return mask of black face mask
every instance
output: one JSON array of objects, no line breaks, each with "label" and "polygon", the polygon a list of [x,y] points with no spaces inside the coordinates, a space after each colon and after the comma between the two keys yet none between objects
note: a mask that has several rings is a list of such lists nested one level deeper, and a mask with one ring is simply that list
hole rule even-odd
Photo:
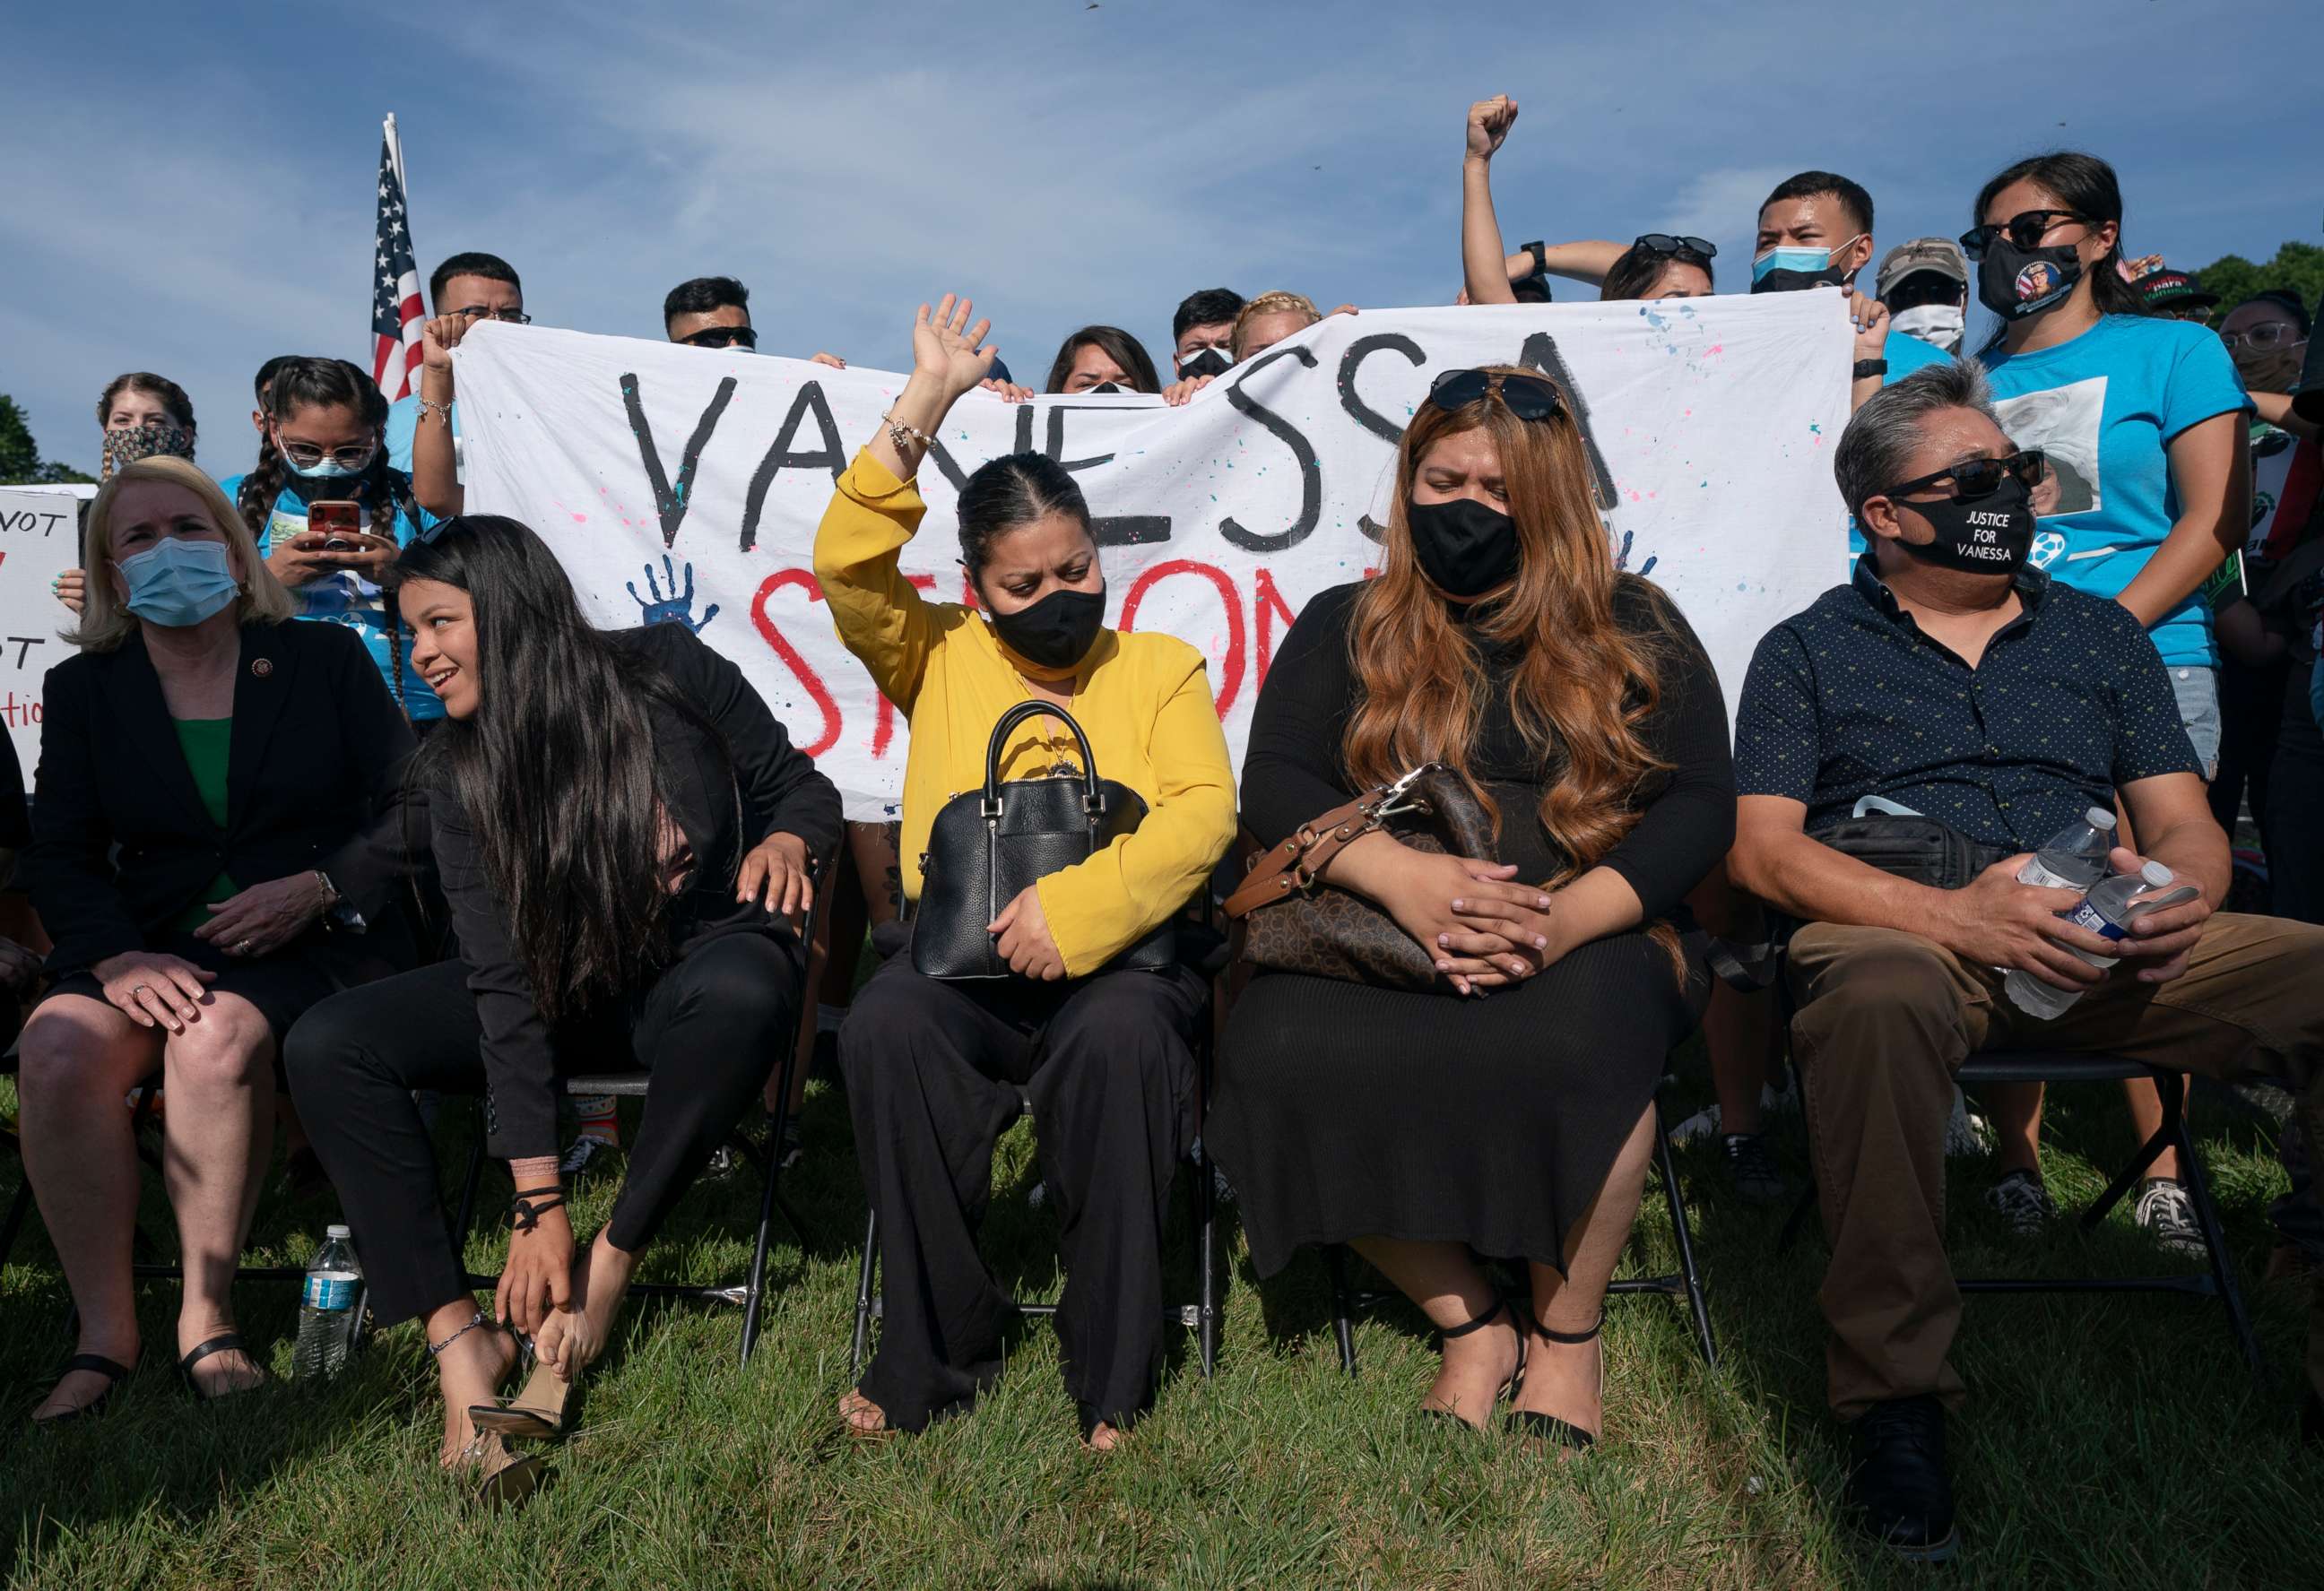
[{"label": "black face mask", "polygon": [[1106,601],[1103,588],[1095,593],[1060,588],[1019,612],[1005,613],[988,611],[993,630],[1003,644],[1024,659],[1044,668],[1062,669],[1074,667],[1093,647],[1103,622]]},{"label": "black face mask", "polygon": [[1125,390],[1117,382],[1109,381],[1097,384],[1086,391],[1097,393],[1118,393]]},{"label": "black face mask", "polygon": [[2023,249],[2004,235],[1988,243],[1978,266],[1978,300],[2003,319],[2016,319],[2045,310],[2070,296],[2085,270],[2073,244]]},{"label": "black face mask", "polygon": [[1207,376],[1215,377],[1222,375],[1231,367],[1231,362],[1226,354],[1214,347],[1204,347],[1195,354],[1178,360],[1178,370],[1182,379]]},{"label": "black face mask", "polygon": [[1449,597],[1470,598],[1488,593],[1513,578],[1520,566],[1520,547],[1510,517],[1475,499],[1463,497],[1439,503],[1408,503],[1406,516],[1416,558],[1429,580]]},{"label": "black face mask", "polygon": [[1932,527],[1937,538],[1932,544],[1898,543],[1914,558],[1932,565],[1978,573],[2015,575],[2024,564],[2036,527],[2027,486],[2014,477],[2007,477],[1993,492],[1977,499],[1902,502],[1896,505],[1920,516]]}]

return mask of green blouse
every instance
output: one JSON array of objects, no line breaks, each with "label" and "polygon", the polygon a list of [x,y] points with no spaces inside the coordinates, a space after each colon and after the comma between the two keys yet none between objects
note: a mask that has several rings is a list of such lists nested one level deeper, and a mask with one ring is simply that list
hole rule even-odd
[{"label": "green blouse", "polygon": [[[176,734],[202,803],[214,822],[224,829],[228,820],[228,773],[232,718],[172,721]],[[212,882],[205,895],[171,924],[176,932],[189,933],[212,918],[207,906],[226,900],[239,891],[223,870]]]}]

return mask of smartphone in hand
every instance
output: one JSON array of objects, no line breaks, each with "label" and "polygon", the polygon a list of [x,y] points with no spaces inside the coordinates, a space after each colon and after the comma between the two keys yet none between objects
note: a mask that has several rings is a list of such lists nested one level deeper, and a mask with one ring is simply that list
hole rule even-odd
[{"label": "smartphone in hand", "polygon": [[362,538],[360,505],[353,501],[323,500],[309,503],[308,534],[326,537],[320,550],[327,552],[353,552],[365,549]]}]

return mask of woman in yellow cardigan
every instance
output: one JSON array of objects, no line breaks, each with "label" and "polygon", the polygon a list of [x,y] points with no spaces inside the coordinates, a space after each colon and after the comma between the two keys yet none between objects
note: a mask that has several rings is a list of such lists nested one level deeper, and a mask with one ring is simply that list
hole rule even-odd
[{"label": "woman in yellow cardigan", "polygon": [[[1138,831],[1021,892],[990,925],[1014,979],[953,983],[925,978],[892,946],[840,1031],[840,1053],[868,1197],[880,1219],[885,1320],[879,1352],[840,1412],[857,1433],[922,1430],[932,1419],[965,1410],[1001,1370],[1002,1331],[1016,1311],[979,1256],[974,1234],[989,1198],[992,1145],[1030,1098],[1046,1183],[1059,1208],[1067,1283],[1054,1323],[1084,1442],[1102,1451],[1150,1403],[1163,1320],[1159,1252],[1168,1189],[1189,1132],[1194,1065],[1187,1042],[1204,995],[1192,970],[1108,970],[1112,958],[1183,908],[1223,854],[1234,832],[1233,776],[1201,655],[1178,639],[1103,629],[1105,584],[1084,494],[1056,462],[1029,452],[989,462],[959,495],[960,550],[979,608],[926,602],[899,570],[899,553],[918,529],[925,505],[910,481],[951,405],[985,379],[995,354],[966,301],[918,308],[911,378],[840,484],[817,534],[814,566],[842,639],[910,723],[900,842],[907,898],[914,897],[934,815],[953,793],[982,786],[990,731],[1004,711],[1030,698],[1061,704],[1083,725],[1102,775],[1136,789],[1149,808]],[[1001,778],[1036,777],[1079,762],[1071,735],[1053,718],[1033,718],[1005,748]]]}]

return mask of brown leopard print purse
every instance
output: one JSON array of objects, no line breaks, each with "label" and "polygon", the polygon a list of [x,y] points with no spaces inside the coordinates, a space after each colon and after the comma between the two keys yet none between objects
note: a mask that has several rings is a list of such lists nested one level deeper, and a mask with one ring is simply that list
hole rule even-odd
[{"label": "brown leopard print purse", "polygon": [[1224,910],[1240,933],[1242,960],[1256,967],[1416,991],[1450,992],[1452,986],[1435,972],[1431,956],[1383,910],[1355,894],[1319,880],[1316,875],[1346,844],[1383,827],[1403,843],[1430,852],[1475,857],[1494,855],[1492,827],[1481,805],[1455,771],[1431,762],[1310,821],[1276,847],[1252,860],[1245,883],[1228,900]]}]

